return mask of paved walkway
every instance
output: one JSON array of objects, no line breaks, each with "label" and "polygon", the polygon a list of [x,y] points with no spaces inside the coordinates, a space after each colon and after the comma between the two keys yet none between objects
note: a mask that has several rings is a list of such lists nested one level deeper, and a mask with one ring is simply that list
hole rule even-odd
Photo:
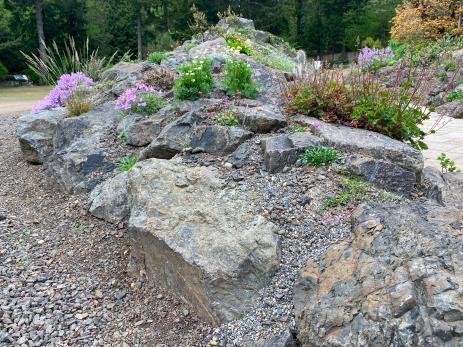
[{"label": "paved walkway", "polygon": [[425,131],[430,129],[438,122],[437,128],[443,125],[443,127],[434,134],[429,135],[424,139],[429,148],[428,150],[423,151],[423,155],[425,160],[425,166],[432,166],[440,169],[440,165],[437,158],[441,152],[445,153],[450,159],[455,161],[457,167],[463,170],[463,119],[456,119],[448,117],[439,117],[439,115],[435,113],[431,115],[431,119],[425,122],[424,127]]}]

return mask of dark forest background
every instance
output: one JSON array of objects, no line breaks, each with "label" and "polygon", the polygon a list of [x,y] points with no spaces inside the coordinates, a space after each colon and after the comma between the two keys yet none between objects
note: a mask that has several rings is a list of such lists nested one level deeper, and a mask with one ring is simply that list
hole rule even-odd
[{"label": "dark forest background", "polygon": [[193,4],[199,11],[204,12],[210,25],[218,21],[217,12],[226,10],[230,6],[234,11],[254,20],[257,28],[280,36],[291,43],[297,48],[303,48],[312,56],[338,52],[353,51],[366,42],[386,43],[389,38],[390,22],[395,13],[395,7],[401,2],[397,0],[263,0],[259,1],[241,0],[230,1],[218,0],[135,0],[131,1],[109,0],[0,0],[0,62],[4,64],[10,72],[26,71],[26,63],[20,52],[37,53],[38,47],[36,17],[36,4],[40,3],[42,13],[44,37],[48,46],[53,40],[59,44],[71,36],[76,40],[77,46],[83,45],[88,36],[92,48],[99,47],[101,55],[110,55],[117,51],[121,54],[129,50],[137,57],[137,26],[142,36],[143,50],[144,54],[157,50],[169,50],[178,43],[191,37],[192,32],[190,28]]}]

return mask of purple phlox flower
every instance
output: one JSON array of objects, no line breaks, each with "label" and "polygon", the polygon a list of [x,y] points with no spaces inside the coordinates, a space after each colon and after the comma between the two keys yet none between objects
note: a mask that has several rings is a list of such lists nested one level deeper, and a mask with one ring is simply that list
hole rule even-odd
[{"label": "purple phlox flower", "polygon": [[93,84],[93,80],[81,72],[74,72],[76,73],[66,74],[62,75],[58,80],[55,87],[51,90],[49,94],[35,105],[34,106],[32,111],[35,112],[45,109],[63,106],[66,100],[79,86],[83,86],[87,87]]},{"label": "purple phlox flower", "polygon": [[394,53],[390,47],[387,47],[383,49],[378,49],[374,48],[364,47],[360,52],[358,58],[358,63],[359,65],[368,67],[372,65],[373,63],[378,62],[386,62],[394,57]]},{"label": "purple phlox flower", "polygon": [[156,89],[152,86],[148,84],[137,82],[132,87],[128,89],[117,98],[114,102],[117,109],[129,111],[134,106],[142,107],[146,107],[146,103],[143,97],[147,94],[154,93],[161,95],[161,91]]},{"label": "purple phlox flower", "polygon": [[320,122],[315,122],[314,121],[313,126],[318,129],[318,127],[319,129],[321,125]]}]

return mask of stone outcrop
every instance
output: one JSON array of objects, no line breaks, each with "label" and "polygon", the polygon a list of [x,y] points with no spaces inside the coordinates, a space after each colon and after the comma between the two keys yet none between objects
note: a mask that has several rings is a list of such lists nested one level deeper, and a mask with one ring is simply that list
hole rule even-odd
[{"label": "stone outcrop", "polygon": [[425,167],[421,179],[422,188],[429,199],[435,200],[445,206],[451,206],[463,209],[463,173],[459,172],[450,173],[443,173],[432,167]]},{"label": "stone outcrop", "polygon": [[25,160],[31,163],[38,164],[43,164],[53,152],[53,138],[58,122],[64,118],[66,114],[66,110],[63,108],[55,108],[57,109],[46,110],[36,113],[29,113],[24,115],[19,118],[19,123],[17,131],[19,138],[19,143]]},{"label": "stone outcrop", "polygon": [[286,166],[294,165],[307,146],[315,146],[321,142],[321,139],[308,132],[304,132],[302,133],[286,134],[267,138],[262,141],[262,148],[264,152],[264,163],[268,172],[273,173],[280,171]]},{"label": "stone outcrop", "polygon": [[463,104],[460,100],[456,100],[454,101],[448,102],[438,107],[437,106],[436,112],[443,115],[454,118],[463,118]]},{"label": "stone outcrop", "polygon": [[463,340],[463,297],[461,291],[463,287],[463,228],[463,211],[453,208],[446,208],[430,203],[418,205],[409,202],[404,204],[392,203],[375,206],[366,205],[354,211],[352,240],[330,246],[319,261],[309,260],[306,267],[302,270],[295,291],[296,320],[299,330],[298,338],[303,346],[456,346]]},{"label": "stone outcrop", "polygon": [[250,108],[241,106],[236,107],[238,120],[243,127],[253,132],[260,133],[267,133],[287,126],[287,122],[286,118],[280,111],[276,110],[269,105],[259,106]]},{"label": "stone outcrop", "polygon": [[205,116],[198,112],[193,111],[188,113],[166,126],[155,140],[146,148],[141,152],[141,159],[154,158],[168,159],[188,148],[201,152],[222,155],[228,154],[234,151],[239,145],[252,136],[252,133],[239,127],[202,124],[206,120]]},{"label": "stone outcrop", "polygon": [[105,181],[93,189],[89,196],[90,206],[89,210],[91,214],[98,218],[105,220],[111,223],[116,223],[120,221],[128,215],[130,211],[128,203],[127,180],[127,172],[123,172]]},{"label": "stone outcrop", "polygon": [[310,127],[315,135],[321,138],[323,145],[335,147],[346,154],[346,161],[347,167],[352,173],[363,177],[370,182],[388,190],[406,195],[410,193],[417,183],[424,165],[421,152],[402,142],[390,138],[381,134],[363,129],[352,128],[340,125],[326,123],[314,118],[299,116],[296,121]]},{"label": "stone outcrop", "polygon": [[266,285],[279,264],[279,248],[274,225],[255,213],[252,208],[252,201],[259,198],[257,193],[250,191],[245,192],[225,187],[224,183],[213,169],[205,167],[186,167],[177,160],[166,160],[150,159],[139,163],[129,172],[128,184],[129,202],[131,209],[129,224],[129,235],[137,262],[145,266],[148,278],[170,289],[179,296],[190,302],[204,319],[216,324],[238,318],[251,306],[259,289]]},{"label": "stone outcrop", "polygon": [[108,132],[116,126],[119,115],[111,101],[97,107],[89,112],[78,117],[64,118],[57,123],[53,141],[54,153],[45,164],[51,179],[60,189],[69,193],[88,192],[104,179],[106,174],[114,170],[114,161],[106,159],[112,143],[108,142]]}]

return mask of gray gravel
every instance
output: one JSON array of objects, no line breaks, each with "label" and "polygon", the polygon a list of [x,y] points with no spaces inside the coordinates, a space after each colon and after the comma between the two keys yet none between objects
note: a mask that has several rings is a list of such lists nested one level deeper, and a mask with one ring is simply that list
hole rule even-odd
[{"label": "gray gravel", "polygon": [[42,167],[28,164],[22,160],[15,134],[17,115],[0,115],[0,130],[2,137],[0,144],[0,279],[0,346],[163,346],[200,346],[205,335],[213,331],[196,318],[192,309],[162,289],[145,282],[142,275],[131,276],[127,272],[129,252],[124,225],[115,227],[100,221],[86,213],[84,197],[63,195],[48,185]]}]

